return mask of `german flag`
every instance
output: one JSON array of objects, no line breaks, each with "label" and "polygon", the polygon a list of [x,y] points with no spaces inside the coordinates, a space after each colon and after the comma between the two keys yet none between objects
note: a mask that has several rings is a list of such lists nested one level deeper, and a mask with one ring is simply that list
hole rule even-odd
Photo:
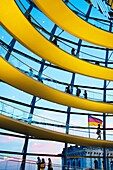
[{"label": "german flag", "polygon": [[101,128],[102,126],[102,120],[94,117],[90,115],[88,115],[88,126],[98,126],[99,123],[100,125]]}]

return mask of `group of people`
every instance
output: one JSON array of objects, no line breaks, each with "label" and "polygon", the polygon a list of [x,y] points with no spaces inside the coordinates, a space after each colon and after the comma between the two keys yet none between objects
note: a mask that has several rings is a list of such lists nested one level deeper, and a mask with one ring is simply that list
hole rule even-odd
[{"label": "group of people", "polygon": [[[72,85],[68,84],[65,89],[65,92],[71,94],[71,86]],[[78,96],[79,97],[81,93],[81,88],[80,90],[77,86],[76,88],[76,96]],[[29,74],[28,72],[29,76],[33,77],[31,76],[33,76],[33,71],[31,67],[29,70]],[[59,46],[57,43],[57,38],[55,37],[52,42],[54,44],[57,46]],[[84,95],[83,93],[84,98],[88,99],[87,98],[87,92],[88,91],[84,90]],[[75,55],[75,50],[76,49],[72,48],[71,53],[73,55]],[[42,80],[41,82],[43,82]]]},{"label": "group of people", "polygon": [[[75,49],[73,47],[71,50],[71,55],[78,57],[79,57],[79,50],[75,55]],[[53,44],[59,47],[58,43],[57,42],[57,37],[55,37],[52,41]]]},{"label": "group of people", "polygon": [[[37,157],[37,170],[44,170],[46,166],[45,159],[43,157],[41,161],[40,157]],[[48,170],[53,170],[52,163],[51,159],[49,157],[48,159],[48,163],[47,167],[48,165]]]},{"label": "group of people", "polygon": [[[71,94],[71,86],[72,85],[68,84],[65,89],[65,92]],[[81,88],[80,90],[77,86],[76,89],[76,96],[80,96],[81,92]],[[88,91],[84,90],[84,95],[83,93],[84,97],[85,98],[87,99],[87,92]]]}]

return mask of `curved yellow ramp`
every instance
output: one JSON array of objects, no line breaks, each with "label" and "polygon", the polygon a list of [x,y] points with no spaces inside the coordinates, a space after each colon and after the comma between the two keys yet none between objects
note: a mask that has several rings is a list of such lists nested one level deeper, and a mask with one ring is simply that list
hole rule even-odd
[{"label": "curved yellow ramp", "polygon": [[0,128],[1,128],[12,131],[18,133],[24,134],[27,135],[34,137],[38,139],[54,141],[62,142],[66,142],[68,143],[81,145],[85,146],[89,146],[106,147],[106,148],[111,147],[112,149],[113,145],[113,142],[111,141],[106,140],[106,141],[101,140],[91,139],[83,137],[76,136],[72,135],[68,135],[63,133],[57,132],[50,130],[45,129],[40,127],[38,127],[24,123],[21,122],[10,118],[3,115],[0,115]]},{"label": "curved yellow ramp", "polygon": [[[92,101],[80,98],[63,92],[57,90],[37,81],[28,76],[17,69],[11,65],[1,57],[0,58],[0,80],[1,80],[15,87],[16,88],[21,90],[30,94],[44,99],[49,101],[57,103],[63,105],[81,109],[87,110],[104,113],[113,113],[113,105],[111,104],[100,102]],[[6,75],[6,71],[7,69],[7,73]]]},{"label": "curved yellow ramp", "polygon": [[[33,0],[34,2],[40,9],[44,13],[54,22],[63,29],[73,35],[76,36],[81,39],[97,45],[113,49],[113,34],[95,27],[95,26],[92,25],[88,23],[79,17],[70,10],[62,1],[63,0],[53,0],[55,1],[47,0]],[[78,2],[79,4],[79,1]]]},{"label": "curved yellow ramp", "polygon": [[[0,3],[0,21],[1,23],[8,32],[16,39],[27,48],[44,59],[66,70],[80,74],[81,74],[92,77],[106,80],[113,81],[113,69],[106,68],[92,64],[89,63],[81,60],[77,58],[72,56],[58,48],[52,43],[51,43],[46,39],[38,32],[35,29],[28,21],[21,12],[18,8],[13,0],[2,0]],[[52,3],[56,2],[57,1],[52,1]]]}]

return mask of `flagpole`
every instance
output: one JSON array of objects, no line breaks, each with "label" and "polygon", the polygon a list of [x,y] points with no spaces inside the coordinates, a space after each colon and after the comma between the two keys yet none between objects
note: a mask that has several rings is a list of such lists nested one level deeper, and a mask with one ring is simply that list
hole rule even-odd
[{"label": "flagpole", "polygon": [[90,139],[90,127],[88,125],[88,129],[89,137]]},{"label": "flagpole", "polygon": [[90,126],[95,126],[99,124],[102,125],[102,120],[94,117],[89,114],[88,115],[88,129],[89,139],[90,137],[90,128],[91,130]]},{"label": "flagpole", "polygon": [[[90,137],[90,131],[89,120],[88,121],[88,129],[89,139]],[[90,157],[90,167],[92,168],[92,158]],[[91,152],[90,151],[90,155],[91,156]],[[89,113],[88,116],[89,118]]]},{"label": "flagpole", "polygon": [[[88,133],[90,139],[90,131],[89,120],[88,122]],[[89,115],[88,116],[89,118]]]}]

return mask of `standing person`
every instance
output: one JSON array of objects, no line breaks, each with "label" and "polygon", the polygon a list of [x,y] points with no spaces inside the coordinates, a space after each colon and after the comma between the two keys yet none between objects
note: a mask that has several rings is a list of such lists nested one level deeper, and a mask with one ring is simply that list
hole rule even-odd
[{"label": "standing person", "polygon": [[81,91],[77,86],[76,89],[76,96],[80,96]]},{"label": "standing person", "polygon": [[53,170],[52,163],[51,159],[49,157],[48,159],[48,170]]},{"label": "standing person", "polygon": [[65,92],[70,94],[70,85],[69,83],[65,89]]},{"label": "standing person", "polygon": [[100,124],[98,124],[97,130],[96,134],[98,135],[97,139],[99,139],[100,138],[101,140],[101,131]]},{"label": "standing person", "polygon": [[75,49],[73,48],[72,47],[71,54],[75,56]]},{"label": "standing person", "polygon": [[87,92],[88,91],[84,90],[84,94],[83,94],[85,99],[87,99]]},{"label": "standing person", "polygon": [[76,52],[76,55],[75,53],[75,49],[73,48],[71,49],[71,53],[74,57],[75,56],[79,58],[79,51]]},{"label": "standing person", "polygon": [[42,158],[42,161],[40,165],[40,170],[44,170],[45,168],[45,160],[46,159]]},{"label": "standing person", "polygon": [[37,157],[37,170],[40,170],[41,161],[40,157]]}]

